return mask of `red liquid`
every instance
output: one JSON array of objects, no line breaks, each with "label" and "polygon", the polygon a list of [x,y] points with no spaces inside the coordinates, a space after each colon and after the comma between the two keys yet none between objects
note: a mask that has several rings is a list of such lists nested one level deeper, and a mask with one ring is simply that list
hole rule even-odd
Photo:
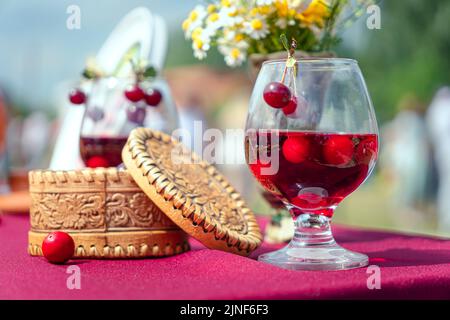
[{"label": "red liquid", "polygon": [[[292,214],[311,213],[332,216],[334,207],[338,205],[343,199],[357,188],[366,178],[375,164],[378,150],[378,142],[376,134],[347,134],[300,132],[294,132],[271,130],[246,137],[246,154],[247,162],[253,174],[265,188],[282,200],[293,205]],[[272,165],[274,172],[263,172]],[[276,171],[276,163],[280,163]]]},{"label": "red liquid", "polygon": [[86,166],[91,168],[100,167],[114,167],[119,165],[122,163],[121,154],[123,148],[126,143],[127,139],[126,137],[85,137],[80,137],[80,150],[81,156]]}]

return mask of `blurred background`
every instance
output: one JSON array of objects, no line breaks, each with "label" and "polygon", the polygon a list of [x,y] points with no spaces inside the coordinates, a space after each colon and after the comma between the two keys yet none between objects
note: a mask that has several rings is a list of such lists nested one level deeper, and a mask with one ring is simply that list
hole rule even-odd
[{"label": "blurred background", "polygon": [[[99,0],[95,1],[81,0],[0,0],[0,108],[0,148],[7,151],[7,157],[1,156],[2,179],[8,179],[6,173],[13,177],[30,169],[47,168],[64,109],[68,84],[77,82],[88,56],[94,55],[119,20],[129,11],[138,6],[146,6],[163,17],[169,26],[170,38],[167,62],[164,72],[181,113],[196,119],[204,119],[210,128],[244,128],[248,100],[252,87],[247,65],[232,70],[226,66],[221,55],[213,50],[206,60],[200,62],[193,57],[191,43],[185,40],[181,26],[182,22],[198,2],[194,0],[155,0],[139,1]],[[336,222],[352,225],[399,230],[420,233],[450,235],[450,202],[450,165],[450,91],[446,86],[450,85],[450,2],[445,0],[381,1],[381,30],[368,30],[364,15],[342,33],[343,40],[335,50],[338,56],[357,59],[365,77],[375,108],[381,130],[381,152],[376,171],[366,183],[342,203],[335,216]],[[222,168],[256,212],[267,215],[272,210],[261,197],[246,165]],[[67,7],[74,4],[81,8],[81,30],[66,29]]]}]

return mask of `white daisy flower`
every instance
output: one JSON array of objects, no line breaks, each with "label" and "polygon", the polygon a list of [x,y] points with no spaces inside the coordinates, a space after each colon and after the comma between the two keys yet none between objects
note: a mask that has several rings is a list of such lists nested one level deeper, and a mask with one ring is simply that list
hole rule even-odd
[{"label": "white daisy flower", "polygon": [[188,40],[191,36],[193,31],[199,27],[202,27],[205,19],[208,13],[207,14],[207,10],[204,6],[200,5],[197,5],[191,12],[188,18],[184,21],[182,26],[184,31],[185,31],[185,36]]},{"label": "white daisy flower", "polygon": [[249,46],[249,44],[245,41],[244,34],[240,33],[235,30],[225,29],[223,35],[224,33],[223,37],[219,38],[218,41],[219,45],[226,46],[231,46],[236,47],[242,50],[247,50]]},{"label": "white daisy flower", "polygon": [[275,0],[256,0],[256,5],[259,6],[268,6],[273,4],[277,1]]},{"label": "white daisy flower", "polygon": [[210,32],[214,32],[221,28],[222,28],[222,22],[221,22],[219,13],[215,12],[209,15],[206,20],[206,28],[210,30],[212,31]]},{"label": "white daisy flower", "polygon": [[266,22],[263,17],[259,16],[255,16],[249,21],[244,22],[244,27],[245,33],[249,35],[251,38],[256,39],[256,40],[265,38],[269,33],[268,26]]},{"label": "white daisy flower", "polygon": [[197,59],[202,60],[207,57],[207,52],[210,48],[210,45],[211,44],[202,42],[200,39],[199,39],[192,41],[192,46],[194,53],[194,55]]},{"label": "white daisy flower", "polygon": [[239,10],[234,6],[231,6],[227,7],[223,7],[218,11],[220,24],[224,27],[231,27],[241,23],[244,21],[243,17],[239,14]]},{"label": "white daisy flower", "polygon": [[241,50],[240,48],[228,46],[219,46],[219,50],[225,57],[225,61],[228,66],[233,67],[240,66],[246,59],[246,55],[245,51]]},{"label": "white daisy flower", "polygon": [[192,47],[194,52],[194,56],[198,59],[201,60],[207,57],[207,52],[210,48],[211,39],[214,34],[213,30],[198,28],[192,31]]}]

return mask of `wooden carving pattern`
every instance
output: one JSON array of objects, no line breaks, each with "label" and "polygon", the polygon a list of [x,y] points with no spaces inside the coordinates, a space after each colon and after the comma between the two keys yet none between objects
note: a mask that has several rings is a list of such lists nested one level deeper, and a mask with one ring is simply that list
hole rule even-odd
[{"label": "wooden carving pattern", "polygon": [[84,229],[101,229],[105,226],[104,203],[104,195],[97,193],[43,193],[31,193],[32,202],[33,204],[30,210],[31,224],[34,229],[48,230],[69,229],[81,230]]},{"label": "wooden carving pattern", "polygon": [[202,212],[211,212],[210,217],[214,223],[222,225],[226,228],[242,234],[247,234],[248,230],[247,223],[243,216],[242,208],[236,204],[233,198],[231,198],[226,189],[217,179],[206,171],[204,167],[198,164],[198,159],[193,156],[185,157],[179,161],[174,161],[172,153],[174,150],[173,145],[161,143],[155,140],[149,140],[147,143],[149,152],[163,174],[189,201],[195,205],[200,207]]},{"label": "wooden carving pattern", "polygon": [[137,193],[115,193],[107,195],[106,217],[108,228],[129,227],[139,227],[143,228],[148,227],[170,227],[174,228],[176,227],[149,199],[144,193],[141,192]]},{"label": "wooden carving pattern", "polygon": [[179,142],[164,133],[144,128],[138,128],[132,131],[122,155],[125,164],[142,190],[179,226],[207,246],[211,248],[247,255],[259,246],[262,240],[260,231],[254,215],[246,206],[240,195],[213,166],[203,161],[196,155],[182,146]]},{"label": "wooden carving pattern", "polygon": [[[106,259],[155,257],[175,255],[189,250],[188,236],[183,232],[179,230],[169,230],[163,231],[159,230],[155,230],[123,232],[70,232],[71,235],[75,242],[75,247],[74,258],[83,258]],[[29,242],[28,247],[29,254],[33,256],[42,256],[42,243],[47,234],[46,232],[40,232],[30,231],[28,235]]]},{"label": "wooden carving pattern", "polygon": [[94,170],[89,169],[80,171],[55,172],[49,171],[36,171],[30,172],[30,191],[32,202],[30,213],[31,225],[33,230],[74,230],[81,231],[90,230],[127,229],[131,228],[148,229],[173,229],[178,227],[167,217],[163,214],[137,186],[126,171],[119,172],[115,169],[100,169]]}]

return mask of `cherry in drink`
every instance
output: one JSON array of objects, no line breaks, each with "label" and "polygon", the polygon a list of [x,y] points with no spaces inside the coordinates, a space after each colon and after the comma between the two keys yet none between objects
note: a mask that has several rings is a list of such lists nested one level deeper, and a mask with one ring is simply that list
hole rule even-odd
[{"label": "cherry in drink", "polygon": [[[258,131],[253,137],[246,136],[247,161],[253,174],[266,189],[291,206],[291,213],[295,216],[305,213],[323,215],[331,217],[334,209],[344,198],[355,190],[369,175],[375,163],[378,150],[377,134],[349,134],[285,131],[280,130]],[[270,166],[274,169],[267,173]],[[273,166],[274,162],[278,161],[278,165]],[[253,157],[249,158],[250,153]]]},{"label": "cherry in drink", "polygon": [[119,165],[122,163],[121,154],[122,150],[126,143],[128,137],[100,137],[82,136],[80,139],[80,150],[81,156],[86,166],[91,168],[102,167],[114,167]]}]

